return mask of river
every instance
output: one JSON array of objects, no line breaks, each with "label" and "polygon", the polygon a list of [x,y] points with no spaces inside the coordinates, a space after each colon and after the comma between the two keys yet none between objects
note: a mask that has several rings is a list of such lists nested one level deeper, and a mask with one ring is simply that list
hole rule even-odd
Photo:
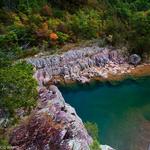
[{"label": "river", "polygon": [[97,123],[100,131],[100,142],[103,144],[107,144],[111,146],[117,150],[148,150],[148,146],[150,142],[150,78],[143,78],[136,80],[127,80],[116,84],[104,83],[95,83],[88,85],[74,85],[66,87],[59,87],[64,97],[66,102],[73,106],[76,110],[77,114],[81,117],[84,122],[88,121]]}]

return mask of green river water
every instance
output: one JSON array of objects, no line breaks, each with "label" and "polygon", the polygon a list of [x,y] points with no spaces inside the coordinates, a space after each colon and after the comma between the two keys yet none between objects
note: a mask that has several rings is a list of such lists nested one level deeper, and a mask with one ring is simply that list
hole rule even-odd
[{"label": "green river water", "polygon": [[113,85],[109,83],[99,83],[88,85],[73,85],[69,87],[59,87],[67,103],[73,106],[76,110],[77,114],[81,117],[84,122],[88,121],[92,122],[96,122],[99,128],[100,132],[99,137],[100,135],[100,141],[102,144],[106,144],[111,146],[117,150],[148,150],[148,146],[150,142],[150,78],[142,78],[144,79],[132,80],[127,80],[117,84]]}]

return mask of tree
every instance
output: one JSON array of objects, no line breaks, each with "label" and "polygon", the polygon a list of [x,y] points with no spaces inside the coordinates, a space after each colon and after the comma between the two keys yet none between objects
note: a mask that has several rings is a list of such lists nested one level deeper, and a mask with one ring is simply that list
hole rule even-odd
[{"label": "tree", "polygon": [[133,15],[132,18],[131,23],[132,31],[129,36],[129,43],[132,51],[141,55],[144,53],[145,53],[149,54],[150,52],[149,48],[150,46],[150,11],[141,11],[143,12],[139,12]]},{"label": "tree", "polygon": [[37,97],[37,92],[36,88],[37,84],[35,80],[33,78],[33,71],[32,66],[27,64],[24,62],[20,63],[18,63],[12,66],[5,68],[1,68],[0,71],[0,82],[1,80],[0,87],[0,108],[4,109],[5,110],[12,116],[14,115],[15,109],[22,108],[29,109],[35,106]]}]

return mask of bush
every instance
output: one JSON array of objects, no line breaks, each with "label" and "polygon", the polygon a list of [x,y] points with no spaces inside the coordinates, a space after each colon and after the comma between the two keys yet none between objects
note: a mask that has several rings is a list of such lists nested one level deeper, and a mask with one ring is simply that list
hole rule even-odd
[{"label": "bush", "polygon": [[12,25],[7,28],[7,33],[2,35],[0,35],[0,46],[7,49],[7,48],[11,48],[10,47],[15,45],[15,46],[17,45],[21,47],[25,47],[25,46],[35,42],[35,40],[32,33],[31,29],[27,26],[20,26],[16,25]]},{"label": "bush", "polygon": [[93,138],[93,142],[90,146],[90,149],[93,150],[101,150],[100,145],[100,143],[98,141],[99,137],[99,133],[97,124],[95,123],[87,122],[84,124],[87,130],[89,135]]},{"label": "bush", "polygon": [[69,39],[69,35],[61,32],[57,32],[58,38],[59,43],[62,44],[68,41]]},{"label": "bush", "polygon": [[36,86],[37,88],[37,83],[33,78],[33,70],[32,66],[27,64],[24,62],[20,63],[18,63],[14,65],[8,67],[4,67],[0,69],[0,82],[1,80],[0,87],[0,96],[1,94],[0,101],[0,107],[3,109],[7,110],[11,116],[13,116],[15,111],[15,109],[22,108],[29,109],[36,105],[37,93]]},{"label": "bush", "polygon": [[105,32],[106,36],[112,35],[112,40],[111,44],[117,46],[115,45],[119,46],[117,45],[121,46],[119,45],[125,45],[127,41],[126,40],[126,39],[128,35],[127,26],[125,26],[125,25],[122,21],[115,17],[111,18],[108,18],[106,21]]},{"label": "bush", "polygon": [[10,66],[12,62],[12,58],[10,58],[10,56],[5,53],[1,48],[0,51],[0,68]]},{"label": "bush", "polygon": [[89,10],[82,10],[76,11],[78,12],[69,18],[71,19],[67,22],[69,22],[69,26],[74,33],[79,36],[82,37],[89,39],[95,38],[99,36],[101,28],[101,19],[100,14],[95,10],[91,9]]},{"label": "bush", "polygon": [[88,122],[87,122],[84,124],[90,136],[95,139],[99,139],[99,134],[98,127],[96,123]]},{"label": "bush", "polygon": [[21,58],[23,56],[29,56],[30,54],[34,54],[36,53],[35,50],[31,52],[31,48],[34,45],[36,45],[36,41],[35,37],[32,32],[31,30],[32,29],[27,26],[24,26],[12,25],[8,27],[7,28],[7,33],[0,35],[0,49],[1,53],[5,54],[6,58],[7,56],[14,59]]},{"label": "bush", "polygon": [[147,12],[142,12],[134,14],[132,17],[131,23],[132,31],[130,34],[129,39],[130,49],[131,47],[132,52],[137,53],[141,55],[145,53],[149,54],[150,52],[150,47],[149,49],[150,45],[150,11],[145,11]]},{"label": "bush", "polygon": [[[7,149],[7,147],[11,147],[11,145],[9,145],[8,139],[7,139],[4,137],[1,138],[0,136],[0,146],[4,148],[5,149]],[[5,138],[5,139],[4,140],[4,138]]]},{"label": "bush", "polygon": [[16,36],[15,32],[11,31],[10,32],[4,35],[0,35],[0,46],[3,47],[7,47],[11,45],[14,45],[15,42],[17,42],[17,34]]},{"label": "bush", "polygon": [[50,28],[52,31],[56,31],[59,25],[63,23],[62,22],[60,19],[54,18],[50,18],[48,21],[49,30]]},{"label": "bush", "polygon": [[90,145],[90,150],[101,150],[100,145],[98,141],[94,139],[92,145]]}]

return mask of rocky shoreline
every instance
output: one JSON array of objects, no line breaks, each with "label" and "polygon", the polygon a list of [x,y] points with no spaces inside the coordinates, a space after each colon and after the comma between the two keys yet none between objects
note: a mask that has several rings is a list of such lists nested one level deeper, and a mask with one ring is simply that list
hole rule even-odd
[{"label": "rocky shoreline", "polygon": [[[35,67],[36,72],[35,74],[35,78],[39,81],[42,86],[43,82],[45,84],[49,83],[50,84],[77,82],[84,83],[90,82],[92,79],[105,80],[113,79],[117,80],[117,78],[123,78],[123,76],[128,76],[133,74],[133,75],[140,69],[138,68],[143,68],[142,71],[145,67],[150,68],[149,64],[144,63],[140,65],[134,65],[137,64],[141,61],[141,59],[138,55],[130,56],[127,54],[123,54],[122,51],[112,48],[101,48],[97,46],[90,46],[92,47],[87,47],[79,49],[74,49],[64,53],[60,55],[53,55],[45,56],[30,58],[27,59],[27,62],[31,64]],[[148,72],[150,75],[149,71]]]},{"label": "rocky shoreline", "polygon": [[[51,84],[63,83],[62,82],[68,83],[73,82],[87,83],[94,79],[101,80],[120,80],[126,76],[124,75],[129,75],[137,77],[141,75],[150,75],[150,64],[144,64],[136,66],[131,65],[131,61],[129,55],[124,55],[118,50],[107,48],[100,48],[96,46],[88,47],[77,50],[72,50],[65,53],[61,55],[54,55],[31,58],[27,58],[27,62],[31,64],[35,67],[35,72],[34,76],[38,82],[38,92],[39,94],[38,105],[32,112],[19,126],[14,128],[12,133],[10,137],[10,144],[16,148],[20,150],[29,149],[40,150],[38,149],[47,150],[51,149],[54,150],[90,150],[90,145],[92,144],[93,140],[88,134],[81,119],[77,115],[75,110],[70,105],[66,103],[57,87]],[[106,145],[101,145],[101,150],[113,150],[112,148]]]}]

